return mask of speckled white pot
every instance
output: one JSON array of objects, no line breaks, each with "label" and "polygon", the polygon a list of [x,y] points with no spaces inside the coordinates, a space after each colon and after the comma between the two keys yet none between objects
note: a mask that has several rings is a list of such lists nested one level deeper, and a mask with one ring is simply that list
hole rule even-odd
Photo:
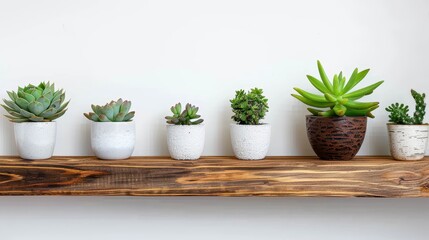
[{"label": "speckled white pot", "polygon": [[390,141],[390,149],[392,157],[397,160],[420,160],[424,158],[429,136],[429,125],[401,125],[387,124],[388,129]]},{"label": "speckled white pot", "polygon": [[52,157],[54,151],[56,139],[56,131],[57,127],[56,122],[25,122],[23,123],[13,123],[14,127],[15,139],[19,154],[20,157],[24,159],[33,160],[48,159]]},{"label": "speckled white pot", "polygon": [[205,125],[200,124],[198,125],[167,125],[167,143],[169,152],[172,158],[178,160],[195,160],[200,158],[204,148],[205,140]]},{"label": "speckled white pot", "polygon": [[136,138],[135,127],[134,122],[92,122],[91,129],[91,143],[92,149],[96,156],[101,159],[110,160],[116,160],[125,159],[129,158],[132,154],[134,150]]},{"label": "speckled white pot", "polygon": [[246,160],[259,160],[265,158],[269,149],[271,133],[271,125],[267,124],[255,125],[247,125],[231,124],[230,130],[231,138],[232,145],[235,156],[239,159]]}]

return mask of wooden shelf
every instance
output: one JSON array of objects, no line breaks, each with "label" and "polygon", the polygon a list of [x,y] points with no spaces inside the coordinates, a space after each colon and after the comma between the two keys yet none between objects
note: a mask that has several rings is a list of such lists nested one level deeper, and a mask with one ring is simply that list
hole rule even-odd
[{"label": "wooden shelf", "polygon": [[312,157],[273,157],[260,161],[242,161],[229,157],[205,157],[197,161],[178,161],[163,157],[140,157],[119,161],[103,161],[90,157],[56,157],[50,160],[34,161],[27,161],[12,157],[0,157],[0,195],[80,195],[93,196],[97,195],[110,196],[261,196],[326,197],[429,197],[429,158],[414,162],[394,161],[387,157],[359,157],[351,161],[322,161]]}]

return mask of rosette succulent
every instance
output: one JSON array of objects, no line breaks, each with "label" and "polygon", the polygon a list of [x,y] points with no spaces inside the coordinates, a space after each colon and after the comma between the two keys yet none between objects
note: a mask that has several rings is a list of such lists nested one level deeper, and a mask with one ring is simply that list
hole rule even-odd
[{"label": "rosette succulent", "polygon": [[[374,90],[385,81],[380,81],[369,86],[353,91],[351,90],[362,81],[368,73],[369,69],[360,71],[356,68],[353,72],[348,81],[341,71],[339,74],[334,75],[332,83],[328,78],[320,61],[317,61],[318,68],[321,80],[309,75],[306,76],[310,82],[321,94],[314,94],[303,90],[299,88],[294,88],[299,94],[293,94],[291,95],[305,104],[315,108],[307,108],[313,115],[326,117],[343,116],[366,116],[374,118],[373,114],[371,112],[379,107],[379,102],[359,102],[357,100],[367,95],[372,94]],[[326,110],[321,110],[324,108],[329,108]]]},{"label": "rosette succulent", "polygon": [[177,103],[176,105],[171,107],[171,112],[174,114],[171,116],[167,116],[164,118],[168,121],[165,121],[169,124],[178,125],[194,125],[201,124],[204,120],[199,118],[202,117],[196,113],[198,113],[199,108],[195,106],[190,104],[186,104],[185,108],[182,112],[182,107],[181,103]]},{"label": "rosette succulent", "polygon": [[132,119],[135,115],[135,112],[133,111],[130,112],[131,105],[131,101],[123,101],[121,98],[117,101],[112,101],[102,106],[92,104],[91,107],[94,112],[84,113],[84,116],[90,120],[96,122],[125,122],[132,121]]},{"label": "rosette succulent", "polygon": [[408,113],[409,106],[402,104],[397,103],[393,104],[386,108],[386,111],[390,113],[389,117],[391,122],[396,124],[413,125],[419,125],[423,124],[423,121],[426,113],[425,108],[426,110],[426,104],[424,100],[426,98],[424,93],[420,94],[414,90],[411,90],[411,94],[414,99],[416,104],[414,113],[412,118]]},{"label": "rosette succulent", "polygon": [[19,87],[17,92],[13,91],[7,93],[9,96],[10,100],[3,99],[4,103],[0,105],[7,111],[9,115],[5,115],[10,121],[19,123],[20,122],[50,122],[64,115],[67,110],[67,108],[69,101],[65,102],[65,93],[63,89],[59,90],[55,90],[55,85],[48,82],[42,82],[37,86],[30,84],[24,87]]}]

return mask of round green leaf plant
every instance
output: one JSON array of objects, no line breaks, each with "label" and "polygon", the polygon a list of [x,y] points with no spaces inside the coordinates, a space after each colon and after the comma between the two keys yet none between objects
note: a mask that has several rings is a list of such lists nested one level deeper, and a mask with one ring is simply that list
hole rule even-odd
[{"label": "round green leaf plant", "polygon": [[240,90],[236,91],[235,98],[230,100],[232,110],[234,114],[232,117],[233,120],[239,124],[244,125],[257,125],[261,124],[260,120],[264,118],[269,108],[268,104],[268,100],[263,94],[263,90],[258,88],[254,88],[247,92]]}]

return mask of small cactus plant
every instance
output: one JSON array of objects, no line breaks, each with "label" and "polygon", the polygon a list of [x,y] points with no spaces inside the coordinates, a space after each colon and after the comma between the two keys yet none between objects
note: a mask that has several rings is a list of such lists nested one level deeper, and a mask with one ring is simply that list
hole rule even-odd
[{"label": "small cactus plant", "polygon": [[292,94],[292,96],[307,105],[318,108],[329,108],[328,110],[324,110],[312,108],[308,108],[308,111],[317,116],[329,117],[356,116],[367,116],[373,118],[375,117],[371,112],[379,107],[379,102],[361,102],[355,101],[371,93],[384,82],[380,81],[364,88],[350,92],[355,86],[363,80],[370,70],[368,69],[359,72],[356,67],[348,81],[346,79],[341,72],[333,76],[333,83],[329,80],[321,63],[317,61],[318,68],[321,80],[309,75],[307,77],[311,84],[323,94],[320,95],[307,92],[299,88],[293,88],[300,94]]},{"label": "small cactus plant", "polygon": [[48,82],[42,82],[37,86],[30,84],[24,87],[19,87],[17,92],[11,91],[6,93],[10,96],[10,100],[3,99],[4,103],[0,105],[7,111],[9,115],[5,115],[10,121],[18,123],[21,122],[50,122],[64,115],[67,109],[69,102],[65,102],[65,94],[63,90],[55,90],[55,85]]},{"label": "small cactus plant", "polygon": [[386,108],[386,111],[390,113],[389,117],[391,122],[396,124],[413,125],[419,125],[423,124],[424,118],[426,113],[425,108],[426,110],[426,104],[424,100],[426,98],[424,93],[420,94],[414,90],[411,90],[411,94],[415,101],[416,102],[415,111],[412,118],[408,113],[409,106],[402,104],[397,103],[393,104]]},{"label": "small cactus plant", "polygon": [[233,120],[239,124],[244,125],[260,125],[260,120],[264,118],[269,108],[268,104],[268,100],[263,94],[263,90],[258,88],[254,88],[247,92],[240,90],[236,91],[236,95],[234,99],[230,100],[231,106],[234,114],[232,117]]},{"label": "small cactus plant", "polygon": [[168,121],[165,121],[169,124],[178,125],[194,125],[201,124],[204,120],[199,118],[202,117],[196,113],[198,113],[199,108],[194,106],[190,104],[186,104],[185,108],[182,112],[182,107],[181,103],[177,103],[177,104],[171,107],[171,112],[174,114],[171,116],[167,116],[164,118]]},{"label": "small cactus plant", "polygon": [[135,115],[134,111],[130,112],[131,105],[131,101],[123,101],[121,98],[117,101],[112,101],[103,106],[95,105],[91,105],[91,107],[94,112],[84,113],[84,116],[90,120],[96,122],[125,122],[132,121],[132,119]]}]

